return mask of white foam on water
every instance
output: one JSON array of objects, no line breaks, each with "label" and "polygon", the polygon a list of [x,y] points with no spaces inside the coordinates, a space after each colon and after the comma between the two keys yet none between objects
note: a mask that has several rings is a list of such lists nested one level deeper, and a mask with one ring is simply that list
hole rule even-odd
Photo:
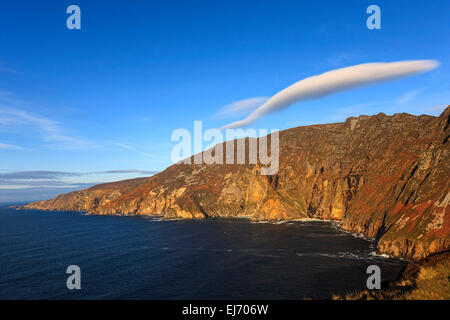
[{"label": "white foam on water", "polygon": [[375,251],[373,251],[368,254],[371,256],[376,257],[390,259],[388,258],[393,258],[393,257],[387,254],[380,254]]}]

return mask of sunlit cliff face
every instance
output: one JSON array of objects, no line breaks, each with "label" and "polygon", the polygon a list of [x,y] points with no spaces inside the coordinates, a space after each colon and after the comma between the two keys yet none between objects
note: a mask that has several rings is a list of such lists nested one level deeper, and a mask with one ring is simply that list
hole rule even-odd
[{"label": "sunlit cliff face", "polygon": [[265,176],[259,174],[259,165],[243,164],[176,164],[149,178],[99,185],[88,189],[59,196],[52,200],[33,203],[25,207],[48,210],[69,210],[86,211],[96,214],[137,214],[160,215],[167,218],[248,217],[254,220],[282,220],[308,218],[341,220],[343,229],[378,238],[378,251],[397,256],[418,259],[449,248],[450,242],[450,210],[449,201],[450,165],[449,160],[450,106],[438,117],[414,116],[407,114],[363,116],[350,118],[343,123],[299,127],[280,132],[280,166],[277,174]]}]

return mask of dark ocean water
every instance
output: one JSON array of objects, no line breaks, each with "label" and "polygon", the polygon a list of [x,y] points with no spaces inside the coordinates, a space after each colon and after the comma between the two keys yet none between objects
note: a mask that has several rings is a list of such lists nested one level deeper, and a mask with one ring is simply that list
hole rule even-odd
[{"label": "dark ocean water", "polygon": [[[142,217],[100,216],[89,216],[78,213],[25,211],[3,208],[0,211],[0,299],[276,299],[329,298],[332,293],[342,293],[365,287],[367,277],[366,268],[373,263],[380,266],[383,280],[395,278],[403,265],[402,261],[375,256],[372,242],[340,231],[336,224],[316,221],[300,222],[289,222],[280,224],[252,223],[246,220],[166,221]],[[66,270],[68,265],[78,265],[81,269],[81,290],[68,290],[66,286],[67,277]]]}]

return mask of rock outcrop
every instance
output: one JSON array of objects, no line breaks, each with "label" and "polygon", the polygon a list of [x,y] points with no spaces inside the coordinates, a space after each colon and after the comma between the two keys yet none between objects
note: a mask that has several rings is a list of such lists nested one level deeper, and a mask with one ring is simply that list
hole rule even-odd
[{"label": "rock outcrop", "polygon": [[248,217],[255,220],[280,220],[310,218],[341,220],[343,230],[361,233],[377,239],[379,252],[415,260],[421,259],[431,254],[450,249],[450,164],[449,160],[450,106],[438,117],[425,115],[415,116],[403,113],[390,116],[383,114],[348,118],[346,122],[293,128],[279,133],[280,149],[280,166],[277,174],[270,176],[260,175],[260,165],[176,164],[151,177],[98,185],[88,189],[61,195],[54,199],[32,203],[24,207],[30,209],[76,211],[85,211],[95,214],[161,215],[166,218]]},{"label": "rock outcrop", "polygon": [[450,251],[446,251],[437,254],[433,254],[426,258],[415,262],[409,262],[401,272],[397,279],[390,281],[384,281],[381,285],[381,290],[370,290],[366,289],[358,292],[354,292],[341,296],[334,295],[332,298],[336,300],[450,300],[450,288],[449,284],[450,270]]}]

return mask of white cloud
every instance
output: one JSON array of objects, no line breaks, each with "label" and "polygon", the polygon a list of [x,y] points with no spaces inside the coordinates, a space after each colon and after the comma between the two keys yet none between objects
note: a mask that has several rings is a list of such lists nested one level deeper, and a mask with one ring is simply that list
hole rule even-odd
[{"label": "white cloud", "polygon": [[49,142],[49,147],[64,149],[83,149],[91,146],[90,142],[84,139],[67,135],[59,122],[16,108],[0,107],[0,125],[7,126],[27,126],[33,128],[39,132],[44,141]]},{"label": "white cloud", "polygon": [[263,104],[270,98],[268,97],[253,97],[233,102],[224,106],[216,113],[215,118],[223,118],[231,116],[247,114]]},{"label": "white cloud", "polygon": [[404,61],[388,63],[367,63],[339,69],[332,70],[316,76],[309,77],[293,84],[272,96],[269,100],[253,112],[245,119],[231,123],[221,129],[242,127],[247,126],[266,114],[281,110],[288,107],[294,103],[302,101],[316,99],[335,93],[379,82],[386,81],[424,72],[434,69],[439,65],[439,62],[434,60],[417,60],[413,61]]},{"label": "white cloud", "polygon": [[0,190],[18,190],[36,188],[79,188],[83,187],[85,188],[92,185],[64,185],[60,186],[48,185],[38,185],[34,186],[24,185],[1,185],[0,183]]},{"label": "white cloud", "polygon": [[51,171],[40,170],[26,171],[4,172],[0,171],[0,189],[17,189],[34,188],[38,187],[43,188],[62,188],[87,187],[95,184],[121,180],[129,178],[147,177],[157,173],[157,171],[130,169],[118,169],[116,170],[81,172]]},{"label": "white cloud", "polygon": [[407,92],[402,95],[397,99],[396,104],[397,105],[402,105],[412,100],[418,95],[421,93],[422,89],[418,89],[420,90],[415,90]]},{"label": "white cloud", "polygon": [[20,146],[13,145],[9,144],[1,143],[0,141],[0,149],[4,149],[17,150],[26,150],[26,149]]},{"label": "white cloud", "polygon": [[341,54],[331,56],[331,57],[327,59],[328,62],[330,66],[336,68],[336,67],[340,67],[349,62],[350,61],[355,60],[361,58],[361,54],[351,53],[339,53]]},{"label": "white cloud", "polygon": [[120,147],[120,148],[128,150],[141,155],[144,156],[149,157],[153,157],[155,156],[151,154],[140,150],[128,144],[121,143],[115,142],[109,142],[113,145]]},{"label": "white cloud", "polygon": [[424,109],[424,113],[425,112],[433,114],[439,114],[443,112],[446,108],[448,106],[444,105],[438,105],[436,106],[435,106]]}]

